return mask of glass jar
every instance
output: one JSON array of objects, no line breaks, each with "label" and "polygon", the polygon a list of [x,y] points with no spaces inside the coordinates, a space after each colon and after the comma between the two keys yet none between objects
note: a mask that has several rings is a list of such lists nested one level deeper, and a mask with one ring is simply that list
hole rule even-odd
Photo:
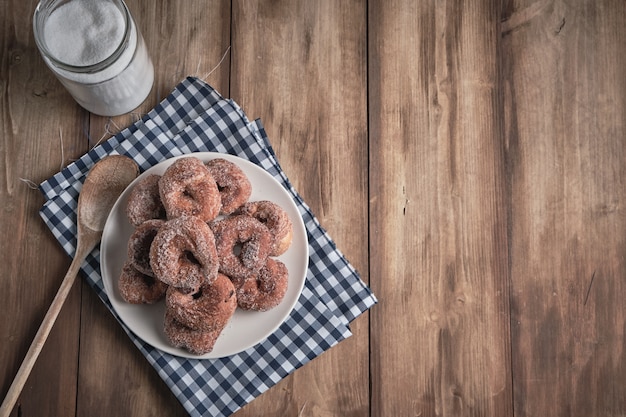
[{"label": "glass jar", "polygon": [[114,116],[126,113],[138,107],[145,99],[151,91],[154,79],[154,69],[144,41],[125,3],[121,0],[41,0],[36,8],[33,18],[33,30],[36,43],[43,58],[47,65],[76,101],[85,109],[95,114],[105,116]]}]

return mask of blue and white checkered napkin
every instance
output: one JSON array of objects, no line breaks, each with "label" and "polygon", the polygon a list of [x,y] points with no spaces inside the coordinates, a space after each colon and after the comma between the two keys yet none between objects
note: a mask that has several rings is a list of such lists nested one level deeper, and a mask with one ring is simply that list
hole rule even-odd
[{"label": "blue and white checkered napkin", "polygon": [[[120,321],[123,328],[170,388],[191,416],[227,416],[251,401],[286,376],[350,335],[349,322],[375,304],[377,300],[336,246],[291,184],[279,165],[260,121],[250,122],[235,101],[225,99],[203,81],[189,77],[177,86],[169,96],[142,119],[92,150],[39,186],[47,200],[39,213],[68,254],[73,255],[75,250],[76,222],[75,211],[79,192],[86,174],[94,163],[108,154],[122,154],[133,158],[143,171],[165,159],[186,153],[208,151],[228,153],[248,159],[268,171],[290,192],[300,211],[307,229],[310,253],[308,274],[303,291],[294,310],[278,330],[257,345],[239,354],[219,359],[188,359],[170,355],[147,344],[138,338]],[[116,315],[105,293],[100,273],[99,252],[96,248],[82,266],[82,273],[112,313]]]}]

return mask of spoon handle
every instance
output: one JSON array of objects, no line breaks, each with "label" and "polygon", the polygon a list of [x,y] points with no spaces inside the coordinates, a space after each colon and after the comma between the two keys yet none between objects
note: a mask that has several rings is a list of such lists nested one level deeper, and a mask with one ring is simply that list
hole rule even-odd
[{"label": "spoon handle", "polygon": [[10,414],[36,361],[66,299],[74,283],[80,267],[88,253],[95,247],[95,243],[87,245],[78,245],[75,256],[62,282],[60,287],[47,312],[34,338],[18,371],[0,408],[0,417],[9,417]]}]

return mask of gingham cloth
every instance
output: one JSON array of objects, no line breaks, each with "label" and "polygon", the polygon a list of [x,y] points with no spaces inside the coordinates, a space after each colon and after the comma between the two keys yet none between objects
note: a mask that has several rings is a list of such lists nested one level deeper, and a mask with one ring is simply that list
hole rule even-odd
[{"label": "gingham cloth", "polygon": [[39,213],[68,255],[74,255],[76,239],[76,204],[83,180],[93,164],[106,155],[121,154],[132,157],[143,171],[163,160],[177,155],[206,151],[227,153],[248,159],[265,169],[290,192],[304,220],[309,244],[309,267],[303,291],[294,309],[284,323],[265,340],[241,353],[220,359],[187,359],[168,354],[147,344],[134,335],[116,315],[105,292],[100,272],[100,251],[95,248],[82,266],[83,275],[148,360],[191,416],[226,416],[233,413],[288,375],[350,335],[349,322],[375,304],[377,300],[350,263],[345,258],[294,188],[280,167],[259,119],[251,123],[236,102],[221,97],[218,92],[199,79],[189,77],[179,84],[167,98],[140,120],[92,150],[39,186],[47,200]]}]

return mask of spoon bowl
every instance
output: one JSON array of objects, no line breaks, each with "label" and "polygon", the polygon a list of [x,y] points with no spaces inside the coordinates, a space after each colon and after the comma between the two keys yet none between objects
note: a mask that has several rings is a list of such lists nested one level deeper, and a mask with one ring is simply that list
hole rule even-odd
[{"label": "spoon bowl", "polygon": [[78,225],[97,232],[102,232],[108,216],[114,204],[119,196],[124,190],[138,175],[138,167],[132,159],[119,155],[113,155],[103,159],[94,165],[86,178],[79,196],[78,205]]}]

